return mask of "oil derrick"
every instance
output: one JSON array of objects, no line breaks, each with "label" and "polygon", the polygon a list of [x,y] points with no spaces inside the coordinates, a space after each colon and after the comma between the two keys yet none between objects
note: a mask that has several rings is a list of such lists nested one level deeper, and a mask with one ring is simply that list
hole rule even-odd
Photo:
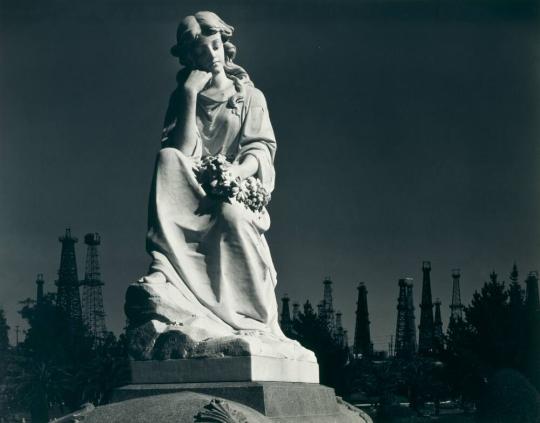
[{"label": "oil derrick", "polygon": [[329,333],[333,335],[335,334],[335,315],[333,307],[332,280],[327,276],[323,282],[324,286],[323,298],[322,302],[319,306],[319,316],[325,324],[328,329]]},{"label": "oil derrick", "polygon": [[105,318],[103,303],[102,287],[104,284],[101,279],[101,276],[97,248],[100,244],[100,237],[98,233],[88,233],[84,238],[87,249],[85,273],[85,277],[82,282],[83,290],[83,300],[82,305],[83,317],[83,321],[93,338],[97,342],[104,340],[106,335]]},{"label": "oil derrick", "polygon": [[342,317],[342,313],[339,311],[336,312],[335,329],[335,333],[334,338],[339,345],[342,346],[343,342],[343,336]]},{"label": "oil derrick", "polygon": [[58,273],[58,279],[55,283],[57,286],[57,304],[65,313],[69,320],[71,329],[75,330],[81,322],[82,318],[81,303],[80,298],[75,249],[74,245],[78,241],[76,237],[72,237],[70,229],[67,228],[64,236],[58,238],[62,245],[60,265]]},{"label": "oil derrick", "polygon": [[453,269],[452,272],[453,285],[452,292],[452,302],[450,306],[451,314],[450,319],[453,320],[463,320],[463,305],[461,304],[460,291],[460,269]]},{"label": "oil derrick", "polygon": [[407,320],[407,335],[408,343],[413,354],[415,353],[417,348],[416,335],[415,312],[414,304],[413,287],[413,282],[412,278],[407,278],[407,288],[406,286],[407,298],[408,311]]},{"label": "oil derrick", "polygon": [[36,299],[36,304],[40,304],[43,302],[44,292],[43,287],[44,283],[43,274],[39,273],[35,282],[37,286]]},{"label": "oil derrick", "polygon": [[364,283],[360,283],[358,287],[358,295],[356,315],[355,335],[353,349],[353,354],[357,357],[364,356],[371,356],[373,352],[373,345],[370,338],[370,326],[367,298],[367,290]]},{"label": "oil derrick", "polygon": [[536,312],[540,311],[540,303],[538,283],[538,271],[531,271],[528,276],[525,282],[526,284],[526,294],[525,301],[526,309],[530,312]]},{"label": "oil derrick", "polygon": [[294,302],[292,308],[292,317],[293,321],[297,321],[299,319],[300,307],[300,306],[298,302]]},{"label": "oil derrick", "polygon": [[418,352],[423,355],[430,354],[433,350],[434,323],[433,312],[433,307],[431,289],[431,283],[430,279],[431,265],[430,261],[424,261],[422,265],[423,278],[422,291],[422,301],[420,305],[421,312],[419,330],[419,335]]},{"label": "oil derrick", "polygon": [[441,302],[439,298],[437,298],[434,304],[435,306],[434,324],[433,343],[433,350],[436,354],[442,352],[444,345],[443,322],[442,324],[441,312],[440,305],[441,307]]},{"label": "oil derrick", "polygon": [[347,332],[343,327],[342,322],[342,314],[339,310],[336,313],[336,328],[335,339],[339,345],[343,348],[347,347],[348,345]]},{"label": "oil derrick", "polygon": [[512,270],[510,274],[509,294],[510,306],[512,310],[516,311],[520,309],[523,303],[523,293],[520,285],[518,281],[519,275],[518,269],[516,264],[514,263]]},{"label": "oil derrick", "polygon": [[289,298],[286,293],[282,298],[282,311],[281,315],[280,324],[282,330],[285,335],[288,336],[292,333],[292,322],[290,314],[289,303]]},{"label": "oil derrick", "polygon": [[398,312],[396,328],[395,355],[399,358],[407,358],[413,356],[416,350],[416,334],[414,310],[414,305],[412,289],[413,286],[411,278],[399,279],[399,291],[398,304],[397,306]]},{"label": "oil derrick", "polygon": [[324,302],[321,300],[317,306],[317,315],[322,321],[324,314]]}]

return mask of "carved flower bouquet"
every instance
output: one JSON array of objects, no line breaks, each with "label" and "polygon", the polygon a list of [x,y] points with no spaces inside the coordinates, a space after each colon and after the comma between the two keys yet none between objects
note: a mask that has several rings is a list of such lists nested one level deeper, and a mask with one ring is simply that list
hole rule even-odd
[{"label": "carved flower bouquet", "polygon": [[233,198],[250,210],[256,212],[260,212],[270,202],[270,195],[262,185],[261,181],[257,178],[252,176],[242,180],[233,177],[229,170],[231,165],[222,154],[215,156],[208,156],[204,158],[199,162],[194,170],[198,181],[206,193],[210,196],[222,201],[230,202],[230,199]]}]

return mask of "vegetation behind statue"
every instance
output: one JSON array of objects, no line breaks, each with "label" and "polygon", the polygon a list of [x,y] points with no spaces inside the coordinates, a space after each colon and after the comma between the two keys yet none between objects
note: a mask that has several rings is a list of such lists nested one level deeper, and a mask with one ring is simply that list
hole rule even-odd
[{"label": "vegetation behind statue", "polygon": [[23,411],[29,411],[33,422],[47,422],[50,417],[63,415],[79,408],[84,403],[89,402],[96,405],[107,403],[114,388],[126,383],[129,373],[124,334],[117,340],[111,332],[102,342],[96,343],[84,326],[69,319],[55,303],[54,294],[47,294],[40,303],[25,301],[20,313],[27,322],[29,327],[24,341],[6,352],[7,369],[4,381],[6,401],[0,415],[9,416]]}]

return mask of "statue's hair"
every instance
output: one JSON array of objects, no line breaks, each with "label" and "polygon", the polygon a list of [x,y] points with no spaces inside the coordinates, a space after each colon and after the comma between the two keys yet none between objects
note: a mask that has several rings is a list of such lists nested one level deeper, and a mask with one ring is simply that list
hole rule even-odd
[{"label": "statue's hair", "polygon": [[237,84],[250,83],[248,73],[241,67],[233,63],[237,50],[230,40],[234,32],[234,28],[223,21],[219,16],[212,12],[206,11],[201,11],[186,17],[180,22],[177,31],[177,44],[171,48],[171,54],[179,59],[180,63],[190,70],[195,68],[193,53],[197,40],[200,35],[207,36],[220,33],[223,44],[226,62],[224,66],[225,74]]}]

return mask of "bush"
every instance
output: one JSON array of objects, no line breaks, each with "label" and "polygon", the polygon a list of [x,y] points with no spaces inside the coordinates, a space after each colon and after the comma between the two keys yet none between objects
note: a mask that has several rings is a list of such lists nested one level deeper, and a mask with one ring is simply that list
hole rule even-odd
[{"label": "bush", "polygon": [[510,369],[502,369],[493,375],[485,385],[479,401],[477,419],[480,423],[540,423],[540,395],[526,378],[517,371]]}]

